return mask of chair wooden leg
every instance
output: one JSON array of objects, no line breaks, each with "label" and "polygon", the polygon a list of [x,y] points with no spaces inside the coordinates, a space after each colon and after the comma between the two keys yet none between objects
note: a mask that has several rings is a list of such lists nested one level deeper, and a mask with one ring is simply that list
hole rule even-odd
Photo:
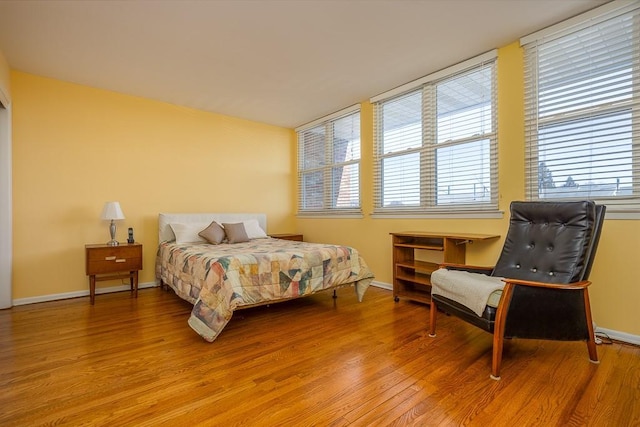
[{"label": "chair wooden leg", "polygon": [[586,288],[583,290],[584,304],[585,314],[587,325],[588,334],[587,345],[589,356],[590,361],[593,363],[599,363],[596,346],[595,339],[595,332],[593,326],[592,316],[591,315],[590,302],[588,294],[588,290]]},{"label": "chair wooden leg", "polygon": [[492,370],[490,378],[496,380],[500,380],[500,370],[502,358],[503,346],[504,340],[503,336],[494,331],[493,342],[493,351],[492,366]]},{"label": "chair wooden leg", "polygon": [[431,337],[435,337],[436,335],[435,331],[436,325],[436,320],[437,308],[435,303],[432,299],[431,301],[430,308],[430,321],[429,336]]},{"label": "chair wooden leg", "polygon": [[502,296],[497,308],[495,324],[494,326],[492,368],[490,378],[496,380],[500,380],[500,371],[502,358],[504,339],[504,334],[507,314],[513,292],[514,285],[507,282],[503,290]]}]

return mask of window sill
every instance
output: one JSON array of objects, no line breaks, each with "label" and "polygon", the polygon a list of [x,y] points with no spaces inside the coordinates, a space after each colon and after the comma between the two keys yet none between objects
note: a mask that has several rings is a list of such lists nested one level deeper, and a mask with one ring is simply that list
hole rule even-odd
[{"label": "window sill", "polygon": [[608,207],[605,216],[605,221],[608,220],[640,220],[640,212],[616,212]]},{"label": "window sill", "polygon": [[377,212],[371,214],[371,218],[378,219],[501,219],[505,216],[503,211],[482,211],[469,212],[458,211],[460,212],[451,211],[449,212],[437,212],[423,213],[413,212],[409,213],[397,212]]},{"label": "window sill", "polygon": [[328,213],[299,213],[295,216],[300,219],[361,219],[365,216],[361,213],[349,213],[332,212]]}]

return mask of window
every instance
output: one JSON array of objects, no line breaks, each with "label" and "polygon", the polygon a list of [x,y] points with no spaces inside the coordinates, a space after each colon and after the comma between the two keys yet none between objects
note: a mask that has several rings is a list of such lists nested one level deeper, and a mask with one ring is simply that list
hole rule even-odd
[{"label": "window", "polygon": [[638,3],[621,9],[617,2],[577,18],[572,23],[557,26],[521,40],[525,50],[525,98],[526,162],[527,198],[531,200],[553,200],[592,199],[608,205],[610,211],[640,211],[640,142],[637,136],[640,129],[640,80],[639,43],[640,17]]},{"label": "window", "polygon": [[360,113],[358,105],[342,111],[328,117],[313,122],[296,130],[298,135],[298,193],[299,197],[298,214],[361,214],[361,209],[359,173],[360,175]]},{"label": "window", "polygon": [[375,108],[374,213],[418,214],[484,211],[497,211],[497,132],[495,82],[495,51],[423,79],[372,99]]}]

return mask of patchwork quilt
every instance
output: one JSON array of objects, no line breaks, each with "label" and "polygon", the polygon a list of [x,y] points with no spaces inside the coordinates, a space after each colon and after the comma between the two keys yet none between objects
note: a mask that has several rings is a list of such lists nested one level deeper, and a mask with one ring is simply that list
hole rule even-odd
[{"label": "patchwork quilt", "polygon": [[163,242],[159,245],[156,264],[156,279],[169,286],[182,298],[195,305],[187,323],[208,342],[213,342],[231,318],[234,310],[246,306],[256,305],[302,297],[316,292],[353,283],[360,302],[374,276],[357,250],[352,247],[264,238],[242,243],[214,245],[206,244],[178,244],[171,242]]}]

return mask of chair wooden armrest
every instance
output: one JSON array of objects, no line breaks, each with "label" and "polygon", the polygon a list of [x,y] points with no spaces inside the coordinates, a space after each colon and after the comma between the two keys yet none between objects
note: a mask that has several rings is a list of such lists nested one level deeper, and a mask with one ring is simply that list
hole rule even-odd
[{"label": "chair wooden armrest", "polygon": [[506,286],[513,285],[517,285],[534,287],[554,289],[583,289],[589,286],[592,282],[585,280],[578,282],[563,284],[546,283],[544,282],[530,281],[515,279],[507,278],[502,279],[506,284]]}]

